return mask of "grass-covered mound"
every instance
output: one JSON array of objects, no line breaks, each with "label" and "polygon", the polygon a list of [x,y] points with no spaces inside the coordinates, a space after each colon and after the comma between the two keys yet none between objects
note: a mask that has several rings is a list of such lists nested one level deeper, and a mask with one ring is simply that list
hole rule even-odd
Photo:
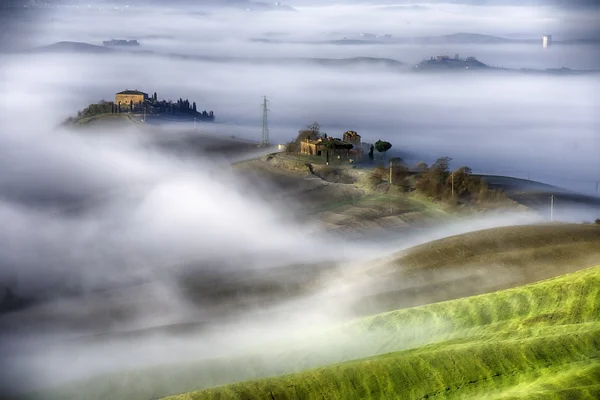
[{"label": "grass-covered mound", "polygon": [[600,398],[600,266],[518,288],[391,312],[362,319],[347,325],[343,329],[363,332],[366,346],[371,342],[370,336],[388,332],[388,340],[380,342],[380,351],[399,346],[398,340],[407,343],[418,341],[420,335],[416,330],[413,337],[402,332],[408,328],[426,325],[429,344],[416,348],[343,363],[289,375],[233,384],[177,396],[171,399],[334,399],[372,398],[425,399],[435,398],[454,399],[595,399]]},{"label": "grass-covered mound", "polygon": [[577,271],[592,265],[600,265],[600,226],[593,224],[545,224],[501,227],[477,231],[436,240],[408,249],[393,256],[384,264],[373,267],[369,274],[388,284],[383,285],[386,289],[357,300],[356,308],[360,314],[375,313],[487,293],[524,285]]}]

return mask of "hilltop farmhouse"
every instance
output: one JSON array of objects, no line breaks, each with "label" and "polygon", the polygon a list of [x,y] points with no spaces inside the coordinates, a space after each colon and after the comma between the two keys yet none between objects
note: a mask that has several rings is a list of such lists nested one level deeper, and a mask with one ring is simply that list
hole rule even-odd
[{"label": "hilltop farmhouse", "polygon": [[127,90],[116,93],[115,98],[115,104],[124,106],[132,103],[135,105],[139,105],[145,103],[149,98],[148,94],[140,91],[136,89],[137,90],[133,90],[125,89]]},{"label": "hilltop farmhouse", "polygon": [[334,152],[332,153],[344,154],[348,156],[352,154],[357,155],[362,154],[363,149],[361,143],[361,137],[356,131],[348,131],[343,134],[343,139],[328,137],[321,137],[315,140],[306,139],[300,142],[300,154],[315,156],[325,156],[328,148]]}]

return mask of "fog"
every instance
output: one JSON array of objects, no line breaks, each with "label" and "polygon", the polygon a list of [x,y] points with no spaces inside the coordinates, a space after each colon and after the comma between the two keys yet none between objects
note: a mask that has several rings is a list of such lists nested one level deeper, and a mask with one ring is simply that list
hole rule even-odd
[{"label": "fog", "polygon": [[[3,391],[23,390],[130,368],[142,368],[160,364],[245,354],[262,346],[303,343],[306,337],[353,316],[348,307],[353,296],[366,289],[360,271],[364,262],[431,239],[487,227],[539,221],[539,216],[525,214],[485,218],[452,225],[423,235],[383,242],[365,240],[351,243],[323,233],[311,223],[300,224],[287,218],[285,209],[275,208],[268,191],[258,191],[226,170],[214,170],[221,160],[207,154],[200,159],[170,153],[152,145],[156,137],[146,131],[124,130],[77,133],[38,125],[52,119],[40,112],[37,122],[26,123],[26,114],[5,104],[12,118],[4,122],[0,216],[6,223],[0,238],[6,245],[0,254],[1,279],[10,294],[26,302],[0,319],[3,365],[12,364],[4,377]],[[315,349],[339,350],[324,360],[335,360],[342,354],[367,355],[371,347],[357,346],[358,337],[332,346],[336,339],[330,336],[317,341]],[[227,297],[228,290],[253,284],[301,288],[274,292],[272,297],[253,294]],[[193,335],[176,334],[181,325],[193,325]],[[325,243],[336,252],[313,252]],[[173,325],[174,335],[153,329]],[[138,337],[120,337],[119,332],[140,332]],[[316,272],[310,269],[310,264],[328,263]],[[207,293],[191,293],[186,286],[203,290]]]},{"label": "fog", "polygon": [[[598,121],[595,111],[598,106],[596,93],[600,85],[595,76],[559,76],[509,74],[489,75],[420,75],[397,72],[378,66],[338,68],[307,65],[287,65],[185,61],[157,56],[137,55],[44,55],[12,56],[5,64],[4,71],[12,77],[7,87],[18,91],[8,100],[13,103],[16,96],[35,107],[49,107],[43,96],[52,96],[53,102],[62,106],[49,116],[54,125],[92,102],[112,98],[114,92],[127,88],[159,93],[161,98],[174,99],[181,97],[196,101],[200,109],[213,110],[219,123],[215,130],[259,141],[261,118],[261,95],[268,95],[271,140],[276,143],[286,142],[294,138],[298,130],[312,121],[318,121],[329,134],[339,136],[347,129],[357,130],[367,143],[382,139],[391,141],[394,150],[411,155],[414,161],[425,160],[429,162],[441,156],[452,156],[455,166],[468,165],[475,171],[533,179],[594,195],[600,171]],[[35,88],[35,94],[22,89],[24,79]]]},{"label": "fog", "polygon": [[[571,38],[574,32],[553,7],[479,7],[437,3],[398,12],[360,4],[314,6],[307,2],[290,2],[299,12],[253,12],[216,8],[199,18],[200,6],[118,6],[100,1],[87,8],[68,6],[38,10],[28,38],[31,48],[65,40],[98,44],[112,38],[138,38],[151,54],[4,53],[0,55],[0,231],[0,280],[9,294],[23,300],[13,312],[1,315],[3,390],[10,391],[60,383],[108,371],[243,354],[253,349],[305,343],[309,336],[353,317],[349,304],[355,295],[370,290],[361,273],[376,260],[418,243],[478,229],[546,220],[546,216],[524,213],[467,220],[419,234],[348,241],[323,231],[317,223],[290,218],[293,201],[286,206],[274,201],[277,188],[239,178],[225,167],[232,159],[201,149],[185,155],[156,145],[160,139],[184,137],[191,121],[161,129],[103,128],[74,133],[58,125],[91,102],[112,99],[116,91],[136,88],[166,99],[188,98],[216,115],[217,124],[201,124],[198,132],[260,140],[261,96],[268,95],[271,142],[290,142],[304,126],[317,120],[329,135],[339,136],[348,129],[359,131],[364,141],[390,140],[394,152],[412,162],[452,156],[453,166],[468,165],[477,172],[525,177],[594,195],[600,172],[598,124],[598,76],[558,76],[509,73],[463,74],[417,74],[378,65],[330,66],[275,60],[282,57],[320,58],[382,57],[413,64],[438,53],[472,55],[489,64],[518,68],[600,68],[593,46],[558,46],[548,49],[529,44],[423,46],[392,44],[337,45],[314,43],[260,43],[247,41],[269,31],[289,31],[292,41],[328,41],[326,33],[336,31],[347,37],[363,32],[390,33],[396,36],[433,36],[465,31],[522,38],[537,38],[548,31]],[[340,337],[319,337],[314,348],[364,356],[372,350],[355,337],[336,343]],[[269,58],[267,62],[180,59],[170,53],[203,56]],[[151,331],[153,327],[192,325],[190,336]],[[246,289],[256,283],[267,293],[230,294],[238,288]],[[120,331],[151,332],[132,339],[119,337]],[[592,217],[567,209],[560,219]],[[564,19],[584,16],[580,10],[570,10]],[[251,157],[260,149],[236,157]],[[585,17],[579,33],[586,33]]]}]

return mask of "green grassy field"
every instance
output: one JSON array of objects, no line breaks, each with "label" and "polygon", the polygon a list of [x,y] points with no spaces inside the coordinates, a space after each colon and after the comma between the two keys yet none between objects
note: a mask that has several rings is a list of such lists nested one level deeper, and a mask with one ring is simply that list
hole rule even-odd
[{"label": "green grassy field", "polygon": [[[377,315],[347,324],[343,329],[363,332],[365,343],[376,333],[385,332],[389,340],[380,343],[380,353],[398,346],[398,339],[405,345],[411,339],[402,333],[406,327],[427,326],[428,344],[416,348],[348,362],[288,375],[238,383],[172,397],[168,399],[376,399],[388,398],[409,399],[600,399],[600,266],[518,288]],[[421,334],[415,334],[414,339],[422,341]]]},{"label": "green grassy field", "polygon": [[102,114],[96,115],[89,117],[84,117],[76,120],[75,125],[91,125],[107,123],[141,123],[136,120],[130,115],[124,113],[120,114],[113,114],[109,113],[107,114]]}]

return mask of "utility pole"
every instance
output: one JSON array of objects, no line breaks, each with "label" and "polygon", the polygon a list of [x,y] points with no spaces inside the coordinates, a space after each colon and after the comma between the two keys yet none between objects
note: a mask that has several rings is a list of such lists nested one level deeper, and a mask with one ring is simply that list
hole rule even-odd
[{"label": "utility pole", "polygon": [[454,172],[452,172],[451,175],[451,194],[454,199]]},{"label": "utility pole", "polygon": [[389,174],[389,184],[391,187],[392,183],[392,175],[393,167],[393,163],[390,159]]},{"label": "utility pole", "polygon": [[260,145],[263,146],[268,146],[269,144],[269,132],[267,115],[269,110],[267,106],[268,101],[266,96],[263,96],[263,102],[262,107],[263,111],[262,122],[262,136]]},{"label": "utility pole", "polygon": [[143,122],[146,123],[146,106],[144,106],[144,115]]},{"label": "utility pole", "polygon": [[554,200],[555,196],[552,194],[550,197],[551,201],[550,216],[550,220],[553,221],[554,219]]}]

